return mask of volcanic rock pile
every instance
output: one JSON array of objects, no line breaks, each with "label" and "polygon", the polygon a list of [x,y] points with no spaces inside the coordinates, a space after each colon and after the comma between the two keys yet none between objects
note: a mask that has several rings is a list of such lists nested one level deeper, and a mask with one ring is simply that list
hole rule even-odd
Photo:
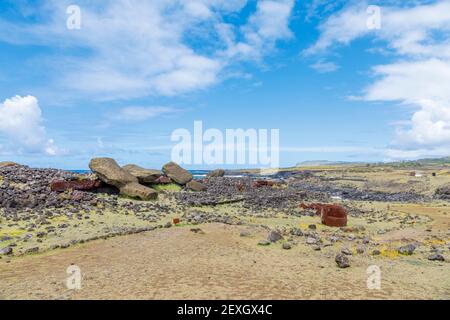
[{"label": "volcanic rock pile", "polygon": [[51,184],[53,180],[73,181],[78,179],[81,175],[60,170],[52,169],[34,169],[24,166],[15,165],[15,166],[0,167],[0,207],[4,208],[6,211],[27,208],[61,207],[69,204],[73,204],[83,200],[90,201],[93,197],[86,194],[80,200],[80,196],[74,199],[70,197],[61,197],[60,194],[51,190]]},{"label": "volcanic rock pile", "polygon": [[204,205],[214,205],[237,202],[243,202],[243,207],[255,210],[259,209],[276,208],[274,209],[293,208],[298,206],[299,201],[305,200],[306,195],[304,192],[286,187],[275,187],[273,183],[255,183],[255,180],[249,177],[241,178],[215,177],[208,177],[201,182],[206,186],[206,191],[201,193],[189,193],[183,192],[176,194],[176,198],[180,203],[197,206]]},{"label": "volcanic rock pile", "polygon": [[121,168],[113,159],[107,158],[92,159],[89,165],[94,174],[81,174],[55,169],[36,169],[10,162],[0,162],[0,207],[7,211],[11,211],[27,208],[61,208],[66,206],[97,201],[94,193],[118,194],[140,200],[155,200],[159,193],[151,187],[154,185],[161,184],[177,183],[189,190],[198,191],[203,191],[207,188],[199,182],[195,181],[190,173],[174,163],[170,163],[164,166],[163,171],[147,169],[134,165],[128,165]]}]

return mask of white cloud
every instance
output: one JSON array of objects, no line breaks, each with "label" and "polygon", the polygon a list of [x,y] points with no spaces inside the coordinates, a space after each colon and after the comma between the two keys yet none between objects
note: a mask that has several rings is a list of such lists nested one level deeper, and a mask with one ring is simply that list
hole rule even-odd
[{"label": "white cloud", "polygon": [[359,4],[361,5],[349,7],[337,14],[333,14],[323,23],[319,27],[321,34],[317,42],[303,53],[307,55],[321,53],[334,44],[348,44],[356,38],[366,34],[369,32],[366,24],[367,18],[366,10],[367,6],[366,4]]},{"label": "white cloud", "polygon": [[251,39],[254,37],[259,37],[261,41],[267,39],[276,40],[283,38],[288,38],[293,35],[289,28],[288,23],[294,3],[294,0],[279,0],[275,1],[269,0],[258,1],[256,13],[250,18],[248,27],[254,30],[247,30],[246,36]]},{"label": "white cloud", "polygon": [[429,59],[431,60],[408,61],[404,62],[400,61],[396,63],[387,65],[381,65],[374,67],[374,74],[380,78],[368,87],[365,96],[366,100],[394,100],[403,101],[407,103],[420,103],[420,101],[429,99],[436,100],[450,100],[450,65],[448,61],[437,59]]},{"label": "white cloud", "polygon": [[367,3],[347,7],[327,20],[320,26],[321,34],[319,40],[303,53],[310,55],[321,55],[335,45],[346,45],[363,36],[373,36],[377,41],[373,46],[384,46],[396,60],[391,64],[373,66],[374,82],[365,89],[364,94],[359,98],[369,101],[393,101],[416,108],[408,125],[398,125],[389,154],[398,156],[425,154],[435,155],[439,152],[447,152],[450,148],[450,39],[450,0],[435,1],[435,3],[404,8],[394,7],[381,7],[381,30],[370,30],[367,26]]},{"label": "white cloud", "polygon": [[289,21],[295,2],[294,0],[281,0],[277,1],[267,0],[258,0],[257,5],[256,12],[250,17],[248,23],[240,28],[243,39],[242,41],[236,41],[236,34],[234,26],[222,23],[215,26],[218,32],[227,48],[222,54],[228,58],[243,60],[250,59],[259,60],[268,52],[272,51],[278,40],[291,38],[293,34],[289,27]]},{"label": "white cloud", "polygon": [[32,96],[21,97],[16,96],[4,101],[0,106],[0,133],[4,134],[11,143],[11,148],[17,148],[21,151],[34,152],[41,152],[50,155],[54,155],[58,154],[59,150],[55,145],[53,140],[47,138],[45,128],[42,124],[42,113],[36,98]]},{"label": "white cloud", "polygon": [[[367,12],[368,2],[363,2],[346,8],[330,17],[319,27],[321,34],[317,42],[305,51],[306,54],[315,54],[322,53],[334,45],[346,45],[356,39],[366,36],[371,35],[385,42],[391,50],[398,54],[415,57],[441,57],[450,58],[450,42],[445,34],[450,32],[450,0],[440,0],[433,4],[419,5],[409,8],[381,7],[381,29],[369,29],[367,23],[370,16]],[[436,36],[436,32],[444,33],[443,37]]]},{"label": "white cloud", "polygon": [[211,18],[213,14],[207,4],[202,1],[185,1],[184,5],[186,12],[194,17],[202,18],[203,19],[207,18]]},{"label": "white cloud", "polygon": [[14,43],[35,43],[68,49],[83,50],[82,54],[73,55],[69,52],[57,58],[57,84],[74,93],[87,94],[103,100],[120,98],[125,99],[154,95],[175,95],[205,88],[220,82],[226,69],[234,63],[238,55],[240,59],[260,59],[271,49],[276,41],[290,37],[291,33],[288,26],[294,0],[282,0],[278,1],[258,0],[256,11],[251,14],[245,24],[240,27],[224,22],[226,17],[240,12],[248,0],[158,0],[152,1],[122,0],[98,2],[80,1],[81,13],[81,30],[67,30],[62,19],[67,17],[65,10],[70,1],[51,0],[45,3],[45,9],[39,12],[50,12],[50,19],[41,19],[50,22],[46,24],[15,25],[0,18],[0,39]]},{"label": "white cloud", "polygon": [[336,71],[340,68],[339,67],[336,63],[332,62],[322,61],[317,61],[317,62],[311,65],[311,67],[315,70],[320,73],[328,73]]}]

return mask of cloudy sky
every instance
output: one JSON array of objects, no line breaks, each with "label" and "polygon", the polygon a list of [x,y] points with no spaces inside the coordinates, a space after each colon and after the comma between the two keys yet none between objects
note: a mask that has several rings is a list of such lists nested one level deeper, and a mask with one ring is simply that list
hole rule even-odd
[{"label": "cloudy sky", "polygon": [[[205,128],[230,129],[280,129],[281,165],[286,166],[306,160],[386,161],[450,155],[450,0],[381,1],[209,0],[116,0],[112,1],[54,0],[41,1],[1,0],[0,5],[0,160],[12,160],[34,166],[50,166],[71,169],[85,169],[90,158],[97,156],[110,156],[122,163],[135,163],[155,168],[168,161],[172,147],[171,133],[180,127],[193,131],[194,120],[202,120]],[[79,29],[73,19],[75,11],[71,5],[79,6],[81,17]]]}]

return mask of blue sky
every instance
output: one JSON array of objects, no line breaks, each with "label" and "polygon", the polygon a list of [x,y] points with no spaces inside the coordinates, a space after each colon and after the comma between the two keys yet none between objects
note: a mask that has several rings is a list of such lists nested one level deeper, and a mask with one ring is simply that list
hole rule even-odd
[{"label": "blue sky", "polygon": [[[121,163],[135,163],[148,167],[159,167],[170,159],[171,133],[178,128],[193,130],[194,121],[201,120],[205,128],[280,129],[280,162],[283,167],[307,160],[387,161],[449,155],[450,144],[450,1],[344,1],[244,0],[140,1],[122,0],[97,2],[89,1],[15,1],[1,0],[0,5],[0,160],[12,160],[33,166],[85,169],[91,157],[111,156]],[[80,29],[68,30],[68,5],[78,5],[81,11]],[[367,20],[378,17],[367,8],[372,4],[380,7],[380,29],[367,27]]]}]

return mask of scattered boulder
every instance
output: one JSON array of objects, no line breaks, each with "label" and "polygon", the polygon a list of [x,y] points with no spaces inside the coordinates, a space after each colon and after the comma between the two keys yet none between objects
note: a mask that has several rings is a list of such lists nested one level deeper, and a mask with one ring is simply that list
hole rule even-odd
[{"label": "scattered boulder", "polygon": [[364,254],[365,252],[365,247],[363,246],[357,246],[356,251],[358,254]]},{"label": "scattered boulder", "polygon": [[294,236],[302,236],[304,235],[302,231],[300,230],[302,229],[297,228],[293,228],[292,230],[291,228],[290,234]]},{"label": "scattered boulder", "polygon": [[127,184],[121,188],[120,189],[121,194],[134,198],[137,198],[144,201],[154,200],[157,199],[158,195],[157,191],[151,188],[142,185],[136,182],[132,182]]},{"label": "scattered boulder", "polygon": [[350,263],[349,259],[345,254],[341,253],[340,253],[336,255],[335,260],[335,261],[339,268],[346,268],[350,267]]},{"label": "scattered boulder", "polygon": [[200,192],[205,191],[207,190],[206,186],[199,182],[195,180],[192,180],[186,184],[187,188],[193,191]]},{"label": "scattered boulder", "polygon": [[428,258],[428,260],[433,261],[438,261],[442,262],[445,261],[444,255],[443,257],[442,255],[438,253],[435,253],[431,255]]},{"label": "scattered boulder", "polygon": [[137,183],[138,179],[127,171],[120,167],[114,159],[108,158],[96,158],[91,160],[89,164],[89,168],[105,183],[116,187],[120,189],[130,183]]},{"label": "scattered boulder", "polygon": [[213,177],[224,177],[225,175],[225,170],[221,169],[218,169],[214,170],[208,173],[207,176],[208,178]]},{"label": "scattered boulder", "polygon": [[13,251],[13,248],[9,247],[5,247],[5,248],[0,249],[0,256],[5,255],[12,255]]},{"label": "scattered boulder", "polygon": [[193,179],[193,178],[192,174],[188,171],[184,169],[177,164],[173,162],[170,162],[163,166],[163,172],[172,180],[177,183],[181,185],[185,185]]},{"label": "scattered boulder", "polygon": [[313,245],[318,243],[316,242],[318,242],[316,238],[312,237],[308,237],[306,240],[306,243],[309,245]]},{"label": "scattered boulder", "polygon": [[376,249],[372,251],[372,255],[376,256],[381,255],[381,251]]},{"label": "scattered boulder", "polygon": [[290,250],[292,248],[291,244],[286,242],[287,243],[283,243],[282,248],[285,250]]},{"label": "scattered boulder", "polygon": [[347,248],[343,248],[341,251],[342,254],[352,256],[350,255],[354,255],[353,254],[351,250]]},{"label": "scattered boulder", "polygon": [[408,244],[410,245],[403,246],[398,249],[398,252],[403,255],[412,255],[414,252],[416,248],[417,247],[413,244]]},{"label": "scattered boulder", "polygon": [[131,164],[125,166],[122,168],[138,179],[139,183],[144,184],[148,184],[153,183],[162,176],[164,176],[162,172],[158,170],[148,169],[143,168],[139,166]]},{"label": "scattered boulder", "polygon": [[279,241],[279,240],[283,239],[283,237],[279,231],[273,230],[269,232],[267,240],[274,243],[275,242]]},{"label": "scattered boulder", "polygon": [[258,245],[261,246],[268,246],[272,243],[268,240],[262,240],[258,242]]}]

